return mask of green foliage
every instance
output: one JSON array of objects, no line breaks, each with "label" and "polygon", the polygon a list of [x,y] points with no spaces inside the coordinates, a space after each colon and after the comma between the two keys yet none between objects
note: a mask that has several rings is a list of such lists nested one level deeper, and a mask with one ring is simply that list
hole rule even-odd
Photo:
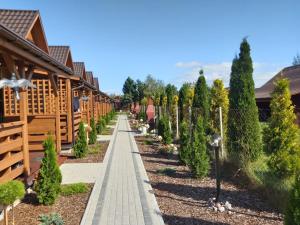
[{"label": "green foliage", "polygon": [[44,157],[41,164],[41,168],[40,168],[35,189],[39,203],[46,205],[50,205],[54,203],[60,191],[60,186],[62,179],[61,172],[58,165],[57,160],[56,152],[53,138],[50,136],[43,142],[44,150]]},{"label": "green foliage", "polygon": [[164,83],[160,80],[156,80],[152,75],[148,75],[146,78],[144,83],[145,83],[144,95],[147,97],[152,97],[164,93]]},{"label": "green foliage", "polygon": [[294,175],[296,170],[300,168],[300,147],[298,142],[299,138],[298,134],[299,130],[298,126],[295,124],[296,116],[294,112],[294,106],[292,105],[291,96],[289,89],[289,81],[286,79],[280,79],[275,82],[275,88],[272,94],[272,99],[270,105],[271,111],[271,115],[268,128],[265,131],[264,139],[265,145],[265,151],[271,154],[269,164],[271,168],[276,175],[280,177],[285,177],[289,176]]},{"label": "green foliage", "polygon": [[208,127],[209,117],[209,96],[208,89],[204,75],[202,69],[199,73],[200,75],[196,83],[195,88],[193,102],[193,114],[192,118],[193,124],[197,124],[197,119],[200,115],[203,119],[203,124],[205,131]]},{"label": "green foliage", "polygon": [[102,118],[102,117],[99,116],[96,126],[96,128],[97,134],[101,134],[104,128],[105,128],[105,124],[103,123],[105,123]]},{"label": "green foliage", "polygon": [[88,154],[97,154],[102,151],[101,146],[101,144],[97,143],[96,144],[88,146]]},{"label": "green foliage", "polygon": [[188,123],[185,121],[183,121],[180,125],[180,141],[179,156],[180,160],[186,165],[190,165],[191,153],[190,141],[189,128]]},{"label": "green foliage", "polygon": [[158,169],[156,172],[161,175],[165,175],[170,176],[174,175],[176,172],[177,171],[173,168],[165,167],[167,168]]},{"label": "green foliage", "polygon": [[131,106],[129,105],[133,102],[132,95],[128,94],[123,94],[125,95],[121,96],[121,105],[122,107],[126,107]]},{"label": "green foliage", "polygon": [[89,135],[89,144],[93,144],[96,143],[97,137],[97,133],[95,121],[94,117],[92,117],[90,121],[90,125],[92,130],[91,131]]},{"label": "green foliage", "polygon": [[68,196],[81,193],[86,193],[88,190],[88,185],[84,183],[73,183],[75,184],[62,185],[61,188],[61,195],[64,196]]},{"label": "green foliage", "polygon": [[223,134],[223,138],[224,136],[223,142],[226,147],[227,135],[227,129],[228,111],[229,103],[228,94],[228,90],[226,89],[225,88],[223,83],[222,80],[216,79],[213,83],[213,85],[211,89],[211,99],[210,108],[211,124],[211,128],[213,133],[221,134],[220,128],[220,124],[219,107],[223,108],[222,109],[222,116]]},{"label": "green foliage", "polygon": [[16,200],[21,199],[23,199],[25,194],[25,188],[23,183],[19,181],[14,180],[3,184],[0,184],[0,205],[8,206],[13,204]]},{"label": "green foliage", "polygon": [[144,100],[145,95],[144,91],[146,87],[145,83],[141,81],[139,79],[136,81],[136,85],[139,97],[139,100],[140,104],[143,98]]},{"label": "green foliage", "polygon": [[165,89],[166,94],[167,98],[167,107],[170,109],[172,105],[173,101],[173,98],[176,94],[177,96],[177,90],[176,86],[172,85],[173,84],[168,84]]},{"label": "green foliage", "polygon": [[52,213],[48,215],[43,214],[39,216],[39,221],[42,223],[39,225],[64,225],[64,222],[61,216],[57,213]]},{"label": "green foliage", "polygon": [[147,119],[147,114],[143,111],[141,110],[137,116],[138,121],[139,120],[142,119],[144,121],[148,120]]},{"label": "green foliage", "polygon": [[123,86],[123,91],[124,95],[128,95],[132,97],[132,101],[135,102],[139,100],[139,96],[136,84],[134,80],[133,80],[129,77],[128,77],[125,82]]},{"label": "green foliage", "polygon": [[88,149],[87,140],[85,128],[83,122],[80,122],[79,126],[79,130],[77,139],[75,144],[73,148],[75,158],[81,158],[85,156],[87,152]]},{"label": "green foliage", "polygon": [[259,123],[258,114],[258,109],[256,105],[254,89],[253,72],[252,60],[250,54],[250,47],[246,39],[241,42],[239,57],[235,57],[232,64],[230,81],[229,102],[230,109],[229,110],[230,116],[228,119],[228,148],[230,156],[239,166],[246,167],[250,160],[251,162],[258,158],[262,151],[262,143]]},{"label": "green foliage", "polygon": [[284,220],[284,224],[287,225],[299,225],[300,223],[300,173],[296,173],[298,174],[295,177],[295,182],[292,189],[290,193],[289,199],[285,214]]},{"label": "green foliage", "polygon": [[193,134],[193,138],[191,154],[191,162],[190,166],[193,173],[197,178],[201,178],[205,177],[209,173],[210,167],[210,161],[209,156],[207,153],[207,149],[206,138],[203,121],[202,117],[199,117],[195,128]]},{"label": "green foliage", "polygon": [[169,118],[166,116],[162,116],[160,120],[159,119],[158,128],[158,135],[162,136],[162,139],[165,144],[170,144],[172,141],[171,131],[170,129],[169,122]]},{"label": "green foliage", "polygon": [[185,120],[189,120],[188,109],[188,107],[192,105],[194,94],[194,89],[191,84],[187,83],[184,83],[180,89],[179,92],[179,98],[178,102],[180,121]]}]

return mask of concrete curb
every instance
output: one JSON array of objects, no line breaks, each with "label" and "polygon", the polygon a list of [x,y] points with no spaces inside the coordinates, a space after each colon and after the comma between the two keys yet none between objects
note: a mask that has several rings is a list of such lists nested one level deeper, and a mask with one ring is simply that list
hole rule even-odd
[{"label": "concrete curb", "polygon": [[119,129],[115,129],[118,127],[120,117],[118,117],[117,123],[112,136],[105,156],[103,162],[103,169],[99,171],[98,177],[93,188],[91,195],[90,195],[88,203],[81,221],[80,225],[91,225],[92,223],[96,208],[98,200],[98,196],[101,190],[105,173],[107,168],[108,162],[109,159],[112,152],[113,143],[115,138],[116,138],[117,130]]}]

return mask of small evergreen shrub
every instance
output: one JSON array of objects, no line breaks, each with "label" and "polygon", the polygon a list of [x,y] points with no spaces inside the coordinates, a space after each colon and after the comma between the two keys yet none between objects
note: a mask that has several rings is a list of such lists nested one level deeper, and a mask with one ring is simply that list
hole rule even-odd
[{"label": "small evergreen shrub", "polygon": [[86,137],[85,127],[84,126],[83,122],[80,122],[79,126],[79,130],[77,139],[75,144],[73,148],[75,158],[81,158],[85,156],[87,152],[88,148]]},{"label": "small evergreen shrub", "polygon": [[193,138],[191,156],[191,162],[190,166],[193,173],[197,178],[201,178],[205,177],[209,173],[210,167],[210,161],[209,156],[207,153],[207,149],[206,138],[203,121],[202,117],[199,117],[195,128],[193,134]]},{"label": "small evergreen shrub", "polygon": [[190,163],[190,153],[191,149],[190,146],[190,142],[189,127],[187,122],[185,121],[183,121],[180,125],[180,141],[179,156],[180,160],[186,165],[189,165]]},{"label": "small evergreen shrub", "polygon": [[138,120],[143,119],[141,120],[145,121],[147,120],[147,116],[145,112],[141,111],[140,112],[138,115]]},{"label": "small evergreen shrub", "polygon": [[285,225],[296,225],[300,224],[300,173],[298,172],[295,179],[295,183],[289,197],[288,205],[286,210],[284,219]]},{"label": "small evergreen shrub", "polygon": [[61,195],[64,196],[68,196],[81,193],[86,193],[88,190],[88,185],[84,183],[74,183],[76,184],[62,185],[61,188]]},{"label": "small evergreen shrub", "polygon": [[172,141],[171,131],[170,129],[169,122],[169,118],[167,116],[163,116],[159,121],[158,126],[158,135],[162,137],[163,142],[166,144],[170,144]]},{"label": "small evergreen shrub", "polygon": [[16,200],[24,198],[25,192],[25,187],[23,183],[19,181],[15,180],[5,183],[1,184],[0,185],[0,205],[8,206],[13,204]]},{"label": "small evergreen shrub", "polygon": [[61,216],[57,213],[52,213],[48,215],[43,214],[39,216],[39,221],[42,223],[39,225],[64,225],[64,222]]},{"label": "small evergreen shrub", "polygon": [[96,124],[96,128],[97,134],[101,134],[101,133],[103,129],[102,118],[99,116],[98,120]]},{"label": "small evergreen shrub", "polygon": [[39,203],[46,205],[50,205],[54,203],[59,194],[62,177],[61,172],[58,165],[57,160],[56,152],[53,138],[50,135],[44,142],[44,150],[45,154],[41,164],[41,168],[40,168],[35,189]]},{"label": "small evergreen shrub", "polygon": [[92,130],[91,131],[89,137],[89,144],[95,144],[97,140],[97,134],[95,120],[93,116],[90,121],[90,125]]}]

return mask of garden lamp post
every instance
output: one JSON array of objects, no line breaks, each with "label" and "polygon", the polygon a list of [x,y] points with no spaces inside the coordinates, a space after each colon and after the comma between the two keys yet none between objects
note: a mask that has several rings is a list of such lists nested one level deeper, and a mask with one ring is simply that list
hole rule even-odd
[{"label": "garden lamp post", "polygon": [[218,202],[219,200],[220,193],[221,189],[221,185],[220,168],[220,164],[219,155],[222,139],[220,135],[216,134],[215,133],[212,137],[212,142],[209,144],[213,147],[215,154],[215,158],[216,178],[216,197],[215,202]]}]

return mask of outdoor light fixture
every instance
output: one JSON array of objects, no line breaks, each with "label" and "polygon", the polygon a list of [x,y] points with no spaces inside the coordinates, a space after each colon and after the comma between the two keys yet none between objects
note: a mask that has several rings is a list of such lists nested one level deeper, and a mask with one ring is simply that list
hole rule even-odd
[{"label": "outdoor light fixture", "polygon": [[84,101],[88,101],[89,99],[89,97],[87,96],[83,96],[80,98]]},{"label": "outdoor light fixture", "polygon": [[16,77],[15,73],[12,73],[11,80],[5,79],[0,80],[0,89],[5,88],[3,87],[8,87],[13,89],[15,93],[17,101],[18,100],[20,100],[19,89],[22,88],[26,88],[30,87],[32,88],[36,88],[36,86],[32,84],[29,80],[25,79],[21,79],[17,80]]},{"label": "outdoor light fixture", "polygon": [[221,185],[220,170],[220,164],[219,157],[220,147],[222,143],[222,137],[220,135],[216,134],[214,134],[210,143],[210,144],[213,148],[215,152],[215,156],[216,178],[216,195],[215,202],[218,202],[219,200],[220,193],[221,189]]}]

